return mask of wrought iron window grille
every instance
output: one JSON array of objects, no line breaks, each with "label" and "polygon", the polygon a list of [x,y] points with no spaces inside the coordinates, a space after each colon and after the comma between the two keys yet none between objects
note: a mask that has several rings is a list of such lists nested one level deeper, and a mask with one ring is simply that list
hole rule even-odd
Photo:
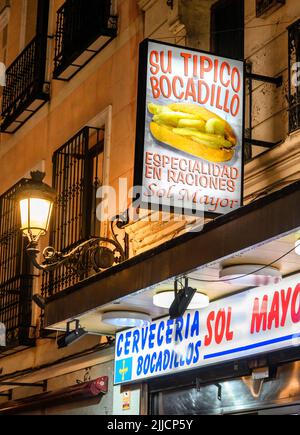
[{"label": "wrought iron window grille", "polygon": [[[269,83],[277,87],[281,87],[283,84],[283,76],[281,75],[277,77],[272,77],[259,74],[253,73],[251,64],[247,63],[246,66],[246,78],[248,82],[249,104],[249,127],[244,139],[245,144],[249,146],[256,146],[269,149],[274,147],[282,141],[274,142],[258,140],[252,137],[252,104],[253,106],[252,95],[253,88],[252,83],[254,81],[260,81],[265,83]],[[246,160],[250,160],[249,158]]]},{"label": "wrought iron window grille", "polygon": [[288,98],[289,106],[289,132],[292,133],[300,128],[300,80],[299,76],[300,64],[300,18],[288,28],[289,39],[288,43],[289,59],[289,94]]},{"label": "wrought iron window grille", "polygon": [[1,132],[8,133],[14,133],[40,109],[49,99],[49,85],[45,81],[45,71],[46,51],[43,36],[39,35],[34,38],[6,71],[6,85],[3,92]]},{"label": "wrought iron window grille", "polygon": [[20,219],[17,204],[15,200],[15,194],[17,190],[24,183],[24,179],[0,197],[0,321],[5,324],[7,332],[7,344],[6,348],[0,348],[2,353],[11,353],[15,350],[35,344],[33,338],[34,329],[31,323],[32,311],[32,303],[31,301],[34,277],[30,263],[25,253],[24,242],[20,233]]},{"label": "wrought iron window grille", "polygon": [[26,122],[49,100],[49,88],[50,84],[45,80],[46,68],[47,46],[47,37],[49,6],[49,0],[38,0],[37,19],[37,30],[36,35],[15,60],[6,70],[6,85],[3,91],[0,132],[12,134],[16,132]]},{"label": "wrought iron window grille", "polygon": [[55,40],[54,79],[69,81],[102,50],[117,36],[117,16],[112,15],[112,0],[88,0],[67,0],[57,12],[57,22]]}]

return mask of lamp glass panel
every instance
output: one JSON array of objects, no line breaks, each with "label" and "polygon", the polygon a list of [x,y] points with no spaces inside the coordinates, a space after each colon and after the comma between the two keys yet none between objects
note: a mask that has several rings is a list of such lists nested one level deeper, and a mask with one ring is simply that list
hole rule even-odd
[{"label": "lamp glass panel", "polygon": [[21,221],[21,229],[26,235],[30,232],[33,237],[38,237],[41,233],[45,233],[48,229],[52,208],[52,204],[49,200],[34,198],[28,198],[20,201]]}]

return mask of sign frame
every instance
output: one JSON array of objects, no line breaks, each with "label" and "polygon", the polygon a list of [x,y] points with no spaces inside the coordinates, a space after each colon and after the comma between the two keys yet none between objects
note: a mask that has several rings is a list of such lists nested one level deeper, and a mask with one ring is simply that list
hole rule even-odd
[{"label": "sign frame", "polygon": [[[235,211],[244,206],[244,193],[245,149],[245,123],[246,101],[246,63],[244,59],[235,59],[222,56],[218,54],[207,51],[185,46],[163,42],[156,40],[147,38],[140,43],[139,52],[138,82],[137,101],[136,130],[135,150],[134,173],[134,186],[143,186],[143,173],[145,150],[146,113],[147,91],[147,69],[148,63],[149,43],[153,43],[160,44],[167,47],[172,47],[185,50],[192,51],[199,54],[204,54],[212,56],[221,57],[230,61],[240,61],[243,65],[243,88],[242,127],[241,154],[241,176],[240,174],[241,183],[239,203],[238,207],[227,213],[221,213],[204,211],[203,216],[206,218],[215,218]],[[136,206],[146,210],[167,211],[173,214],[180,213],[189,216],[195,216],[195,211],[190,209],[171,206],[167,205],[148,202],[144,202],[137,195],[133,200]]]}]

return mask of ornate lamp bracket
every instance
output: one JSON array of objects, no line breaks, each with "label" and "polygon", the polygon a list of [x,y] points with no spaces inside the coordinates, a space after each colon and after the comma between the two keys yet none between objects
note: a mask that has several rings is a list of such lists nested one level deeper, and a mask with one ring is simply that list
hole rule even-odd
[{"label": "ornate lamp bracket", "polygon": [[52,247],[47,247],[42,253],[44,260],[41,264],[38,260],[40,252],[37,241],[31,241],[27,247],[27,252],[33,264],[36,268],[45,272],[50,272],[64,265],[73,268],[78,275],[82,275],[93,269],[97,273],[111,267],[115,264],[119,264],[126,260],[126,245],[127,241],[125,236],[124,243],[124,247],[121,245],[115,232],[115,227],[122,230],[127,221],[126,214],[116,217],[111,223],[111,228],[112,238],[100,237],[93,237],[83,242],[67,253],[62,253],[57,251]]}]

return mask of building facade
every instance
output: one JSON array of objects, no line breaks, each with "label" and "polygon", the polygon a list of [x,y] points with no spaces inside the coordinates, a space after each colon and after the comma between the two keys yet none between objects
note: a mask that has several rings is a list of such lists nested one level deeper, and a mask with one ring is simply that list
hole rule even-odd
[{"label": "building facade", "polygon": [[[0,321],[6,328],[6,345],[0,348],[0,412],[41,413],[131,414],[170,413],[167,403],[180,393],[182,400],[176,412],[185,414],[198,393],[194,413],[241,412],[279,405],[298,405],[300,401],[299,366],[299,344],[275,354],[267,349],[258,358],[255,354],[233,361],[233,367],[221,362],[208,372],[182,371],[181,390],[162,374],[152,382],[145,379],[133,384],[114,385],[115,334],[119,328],[112,327],[102,319],[104,313],[115,311],[144,312],[154,320],[168,315],[168,310],[153,306],[152,297],[161,285],[172,286],[176,278],[186,277],[216,304],[228,296],[245,292],[255,284],[220,281],[220,274],[226,267],[243,265],[272,266],[286,279],[299,273],[299,258],[293,250],[299,231],[298,207],[300,159],[300,85],[299,81],[300,49],[300,3],[296,0],[171,0],[10,0],[0,2],[0,61],[6,65],[6,86],[2,88],[2,110],[0,144]],[[161,212],[138,209],[134,221],[126,215],[132,203],[128,193],[134,184],[137,111],[141,109],[138,99],[139,61],[139,45],[145,38],[245,61],[244,206],[220,218],[205,216],[204,231],[192,233],[198,220],[187,215],[178,220]],[[39,242],[40,252],[49,245],[65,255],[92,238],[96,238],[97,256],[74,264],[66,263],[47,273],[34,268],[26,252],[27,241],[22,237],[16,194],[33,170],[46,173],[45,182],[57,190],[49,232]],[[71,387],[78,385],[90,391],[89,382],[99,378],[108,383],[104,395],[84,393],[84,400],[77,403],[66,398]],[[88,334],[77,343],[58,349],[58,341],[65,336],[68,323],[77,320]],[[269,401],[262,402],[252,371],[276,367],[277,378],[269,375],[267,384]],[[241,381],[253,394],[234,406],[224,391],[223,379],[233,379],[230,385],[238,391]],[[99,215],[99,188],[103,186],[114,188],[104,217]],[[293,379],[293,388],[278,402],[278,383],[284,387]],[[211,398],[211,406],[203,407],[203,394]],[[34,303],[32,295],[41,295],[42,304]],[[215,403],[215,383],[222,389]],[[47,397],[50,391],[58,394],[51,402]],[[37,394],[46,400],[41,406]]]}]

